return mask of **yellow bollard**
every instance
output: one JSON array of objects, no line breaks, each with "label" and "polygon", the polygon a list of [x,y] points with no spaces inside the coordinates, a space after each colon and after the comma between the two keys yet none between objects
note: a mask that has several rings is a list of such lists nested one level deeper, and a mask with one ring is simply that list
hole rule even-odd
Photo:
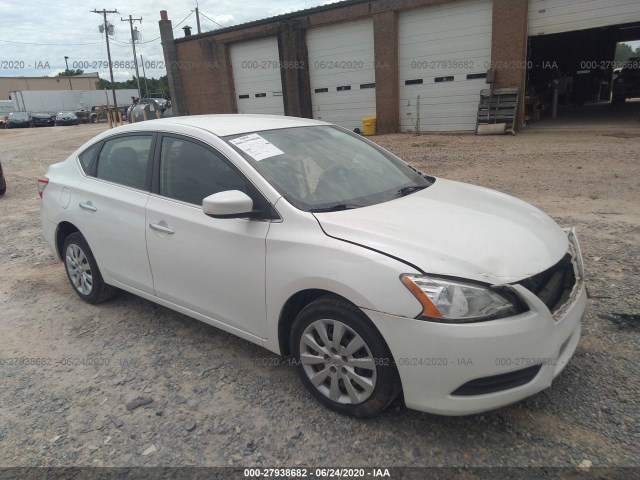
[{"label": "yellow bollard", "polygon": [[106,113],[109,124],[109,127],[110,129],[113,128],[112,117],[111,118],[111,113],[108,109]]},{"label": "yellow bollard", "polygon": [[143,117],[144,121],[147,121],[148,120],[148,116],[146,108],[144,108],[143,111]]}]

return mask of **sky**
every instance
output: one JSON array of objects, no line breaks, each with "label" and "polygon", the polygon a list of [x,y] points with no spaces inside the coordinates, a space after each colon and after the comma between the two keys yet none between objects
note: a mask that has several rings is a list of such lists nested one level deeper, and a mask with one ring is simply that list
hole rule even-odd
[{"label": "sky", "polygon": [[[133,23],[141,33],[140,42],[136,44],[138,59],[143,56],[147,78],[157,77],[167,74],[165,70],[151,68],[164,59],[159,37],[158,23],[161,10],[167,10],[174,27],[174,37],[178,38],[184,35],[182,27],[188,25],[192,27],[192,32],[196,33],[195,0],[104,0],[88,2],[84,0],[0,0],[0,76],[54,76],[66,69],[64,56],[68,56],[69,69],[82,68],[86,73],[98,71],[101,78],[109,79],[105,36],[99,32],[98,27],[103,21],[103,16],[92,12],[92,10],[117,10],[119,14],[111,14],[106,17],[115,27],[115,34],[109,38],[115,81],[129,80],[134,74],[133,56],[129,23],[120,20],[130,15],[143,21]],[[201,28],[204,32],[273,16],[335,2],[337,0],[197,0],[201,16]]]}]

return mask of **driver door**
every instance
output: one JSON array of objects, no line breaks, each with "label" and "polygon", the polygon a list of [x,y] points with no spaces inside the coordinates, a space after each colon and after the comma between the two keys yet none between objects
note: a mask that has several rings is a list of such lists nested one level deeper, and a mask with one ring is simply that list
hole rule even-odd
[{"label": "driver door", "polygon": [[248,180],[225,158],[210,146],[190,138],[165,134],[161,139],[154,176],[154,187],[146,208],[147,247],[156,296],[242,331],[262,338],[266,336],[265,275],[266,237],[271,221],[245,218],[213,219],[203,213],[201,205],[204,198],[214,193],[230,190],[244,191],[257,201]]}]

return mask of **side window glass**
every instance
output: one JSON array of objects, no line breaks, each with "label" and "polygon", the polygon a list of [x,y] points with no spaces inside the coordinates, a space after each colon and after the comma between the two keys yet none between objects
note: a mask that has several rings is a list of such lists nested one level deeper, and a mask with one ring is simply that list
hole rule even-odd
[{"label": "side window glass", "polygon": [[126,186],[146,190],[146,181],[150,151],[153,137],[149,135],[133,135],[113,139],[105,142],[98,158],[97,172],[96,177]]},{"label": "side window glass", "polygon": [[234,169],[216,152],[190,141],[178,138],[164,137],[162,143],[160,165],[160,182],[159,193],[163,196],[201,206],[203,199],[212,194],[229,190],[239,190],[249,194],[245,179]]},{"label": "side window glass", "polygon": [[88,148],[78,156],[83,170],[85,174],[89,174],[91,169],[91,165],[92,165],[95,154],[101,142],[97,142],[99,143],[93,145]]}]

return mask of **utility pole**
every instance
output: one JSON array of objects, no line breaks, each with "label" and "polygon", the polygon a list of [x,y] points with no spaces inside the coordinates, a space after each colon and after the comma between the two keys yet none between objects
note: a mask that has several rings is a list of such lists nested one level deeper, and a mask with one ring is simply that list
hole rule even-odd
[{"label": "utility pole", "polygon": [[196,15],[197,29],[198,34],[202,33],[201,32],[200,20],[199,11],[198,1],[196,0],[196,6],[195,11]]},{"label": "utility pole", "polygon": [[142,22],[142,17],[134,19],[131,14],[128,19],[121,19],[121,21],[127,21],[130,23],[131,37],[132,44],[133,48],[133,53],[137,84],[138,96],[139,99],[141,97],[140,82],[138,64],[135,44],[136,40],[134,35],[133,22],[136,21]]},{"label": "utility pole", "polygon": [[69,83],[70,89],[73,90],[72,85],[70,73],[68,65],[68,56],[64,56],[66,67],[66,71]]},{"label": "utility pole", "polygon": [[109,26],[107,20],[107,14],[115,14],[119,13],[117,10],[109,11],[105,9],[99,11],[94,9],[92,13],[102,14],[104,19],[104,28],[108,58],[108,62],[113,96],[114,108],[117,109],[117,105],[115,88],[111,58],[109,40]]},{"label": "utility pole", "polygon": [[142,53],[140,56],[140,59],[143,71],[143,75],[145,84],[145,96],[148,96],[148,88],[146,74],[143,58]]}]

